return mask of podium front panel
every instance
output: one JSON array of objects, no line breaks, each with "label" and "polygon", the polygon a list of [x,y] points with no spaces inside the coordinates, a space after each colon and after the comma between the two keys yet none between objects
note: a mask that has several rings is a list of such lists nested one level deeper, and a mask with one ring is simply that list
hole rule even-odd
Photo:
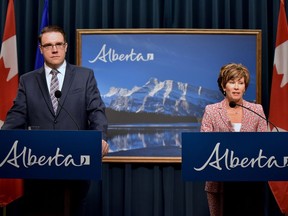
[{"label": "podium front panel", "polygon": [[101,179],[101,147],[102,149],[101,141],[102,143],[101,132],[95,131],[61,131],[29,130],[0,130],[0,178],[12,178],[35,179],[92,179],[97,180]]},{"label": "podium front panel", "polygon": [[198,132],[186,132],[182,134],[182,163],[183,179],[187,181],[253,181],[288,180],[288,133],[284,132]]}]

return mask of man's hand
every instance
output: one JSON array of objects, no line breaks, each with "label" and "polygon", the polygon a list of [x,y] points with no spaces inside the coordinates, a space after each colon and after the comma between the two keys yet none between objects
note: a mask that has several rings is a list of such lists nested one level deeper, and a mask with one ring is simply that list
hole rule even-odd
[{"label": "man's hand", "polygon": [[104,156],[108,153],[109,149],[109,144],[104,140],[102,140],[102,158]]}]

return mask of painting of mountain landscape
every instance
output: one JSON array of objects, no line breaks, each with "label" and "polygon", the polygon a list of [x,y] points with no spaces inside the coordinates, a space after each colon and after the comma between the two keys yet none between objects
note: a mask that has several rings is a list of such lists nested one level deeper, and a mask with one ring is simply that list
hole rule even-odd
[{"label": "painting of mountain landscape", "polygon": [[232,62],[241,63],[247,66],[251,74],[251,80],[248,90],[245,95],[246,100],[256,102],[257,80],[257,38],[254,33],[248,34],[195,34],[190,32],[156,33],[139,33],[108,31],[96,31],[92,33],[85,31],[81,36],[80,56],[78,60],[81,65],[93,69],[101,96],[106,106],[106,113],[109,121],[108,140],[110,147],[109,156],[119,155],[160,156],[181,156],[181,133],[185,131],[199,132],[202,117],[206,105],[221,101],[223,97],[218,88],[217,83],[218,74],[222,65]]}]

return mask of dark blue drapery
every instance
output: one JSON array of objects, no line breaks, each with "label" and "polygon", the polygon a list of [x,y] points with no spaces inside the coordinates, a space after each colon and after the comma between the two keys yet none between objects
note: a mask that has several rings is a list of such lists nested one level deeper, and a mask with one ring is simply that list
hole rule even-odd
[{"label": "dark blue drapery", "polygon": [[[62,26],[66,32],[69,45],[67,60],[72,63],[76,63],[76,29],[90,28],[94,29],[109,28],[190,28],[219,29],[262,29],[262,103],[267,116],[269,108],[269,99],[273,62],[274,51],[279,5],[280,0],[140,0],[50,0],[49,9],[50,23]],[[181,181],[181,164],[122,164],[112,163],[103,165],[103,182],[93,182],[88,204],[88,208],[91,215],[103,215],[128,216],[141,215],[149,216],[153,215],[178,216],[182,215],[207,216],[208,212],[205,194],[203,190],[204,183],[186,183]],[[15,5],[19,74],[23,74],[33,69],[36,55],[38,29],[40,25],[44,0],[14,0]],[[259,183],[260,195],[266,197],[259,201],[263,204],[263,215],[280,215],[269,189],[265,183]],[[0,0],[0,38],[2,39],[8,0]]]}]

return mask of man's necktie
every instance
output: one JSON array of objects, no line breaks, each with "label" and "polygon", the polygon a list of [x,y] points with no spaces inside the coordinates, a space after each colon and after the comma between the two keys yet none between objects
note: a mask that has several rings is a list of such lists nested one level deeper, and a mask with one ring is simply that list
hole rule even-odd
[{"label": "man's necktie", "polygon": [[50,73],[52,74],[52,76],[50,86],[50,95],[54,111],[56,113],[58,105],[58,102],[56,97],[55,96],[55,91],[59,89],[59,81],[57,77],[58,71],[54,69],[52,69]]}]

